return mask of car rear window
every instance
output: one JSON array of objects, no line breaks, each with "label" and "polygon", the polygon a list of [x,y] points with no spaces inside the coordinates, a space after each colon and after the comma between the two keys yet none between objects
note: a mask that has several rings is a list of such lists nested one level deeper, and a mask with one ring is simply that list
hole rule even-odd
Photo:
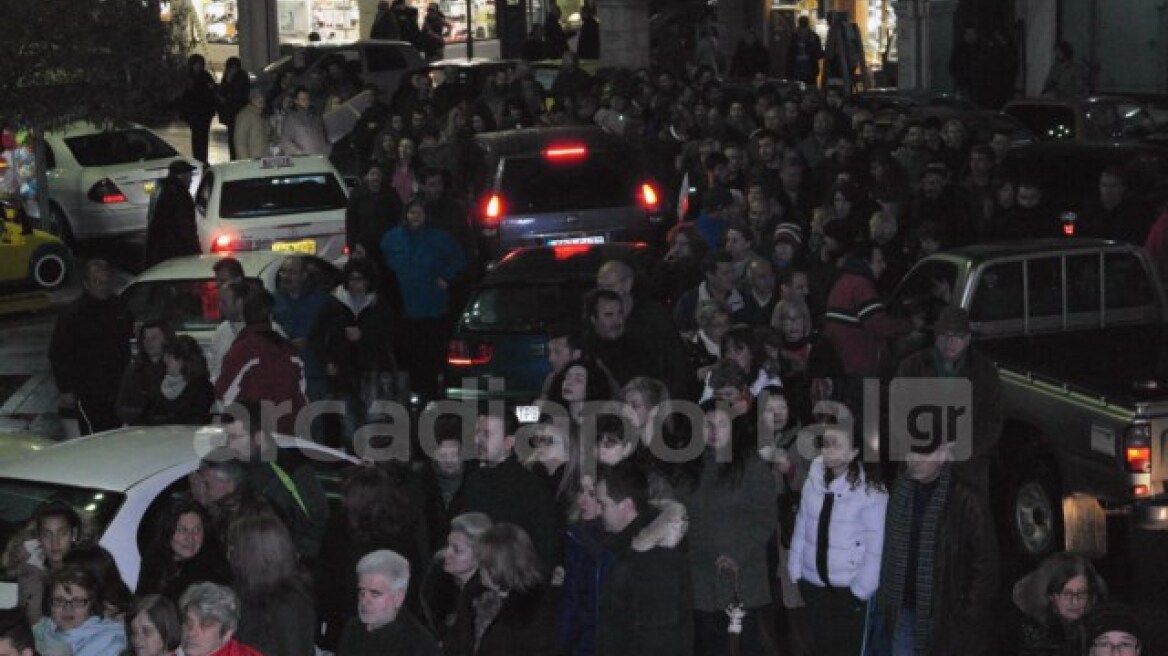
[{"label": "car rear window", "polygon": [[1074,113],[1071,108],[1059,106],[1019,105],[1008,108],[1008,113],[1018,119],[1041,140],[1057,140],[1072,139],[1076,138]]},{"label": "car rear window", "polygon": [[305,174],[255,178],[224,182],[222,187],[219,216],[224,219],[244,219],[344,209],[348,200],[336,176],[328,173],[318,174]]},{"label": "car rear window", "polygon": [[14,479],[0,479],[0,540],[7,545],[16,534],[27,526],[40,506],[49,501],[62,501],[81,512],[88,518],[91,530],[98,536],[124,501],[124,495],[116,492]]},{"label": "car rear window", "polygon": [[[219,308],[219,289],[213,277],[208,279],[162,280],[138,282],[126,289],[122,296],[136,321],[166,320],[176,331],[206,330],[213,329],[222,321]],[[247,281],[259,287],[263,284],[257,279],[252,278]]]},{"label": "car rear window", "polygon": [[501,186],[507,205],[507,214],[556,212],[626,206],[633,203],[636,183],[634,164],[629,152],[594,152],[580,159],[569,159],[553,162],[541,157],[510,157],[505,161]]},{"label": "car rear window", "polygon": [[560,322],[574,319],[579,316],[582,295],[592,286],[584,280],[565,283],[557,282],[492,286],[483,288],[476,292],[467,305],[460,322],[460,328],[465,331],[500,332],[522,332],[541,331]]},{"label": "car rear window", "polygon": [[149,160],[177,157],[178,153],[168,144],[147,130],[139,129],[115,131],[65,138],[65,143],[81,166],[107,166]]}]

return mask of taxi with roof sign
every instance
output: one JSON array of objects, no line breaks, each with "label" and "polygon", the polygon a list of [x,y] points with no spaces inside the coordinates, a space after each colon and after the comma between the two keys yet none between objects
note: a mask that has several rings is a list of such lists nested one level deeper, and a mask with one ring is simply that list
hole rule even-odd
[{"label": "taxi with roof sign", "polygon": [[343,256],[345,248],[345,214],[348,200],[346,184],[340,174],[325,156],[280,156],[230,162],[211,166],[205,174],[195,194],[197,228],[203,253],[224,253],[260,250],[313,255],[336,262]]}]

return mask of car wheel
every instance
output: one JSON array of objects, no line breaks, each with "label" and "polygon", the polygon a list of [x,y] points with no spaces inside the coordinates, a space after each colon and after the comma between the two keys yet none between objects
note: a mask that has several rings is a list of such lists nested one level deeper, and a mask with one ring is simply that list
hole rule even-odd
[{"label": "car wheel", "polygon": [[50,219],[46,227],[46,231],[56,236],[71,247],[76,246],[76,240],[68,218],[63,211],[55,202],[50,205]]},{"label": "car wheel", "polygon": [[29,262],[29,274],[31,283],[43,289],[56,289],[62,286],[68,279],[71,268],[72,257],[68,249],[63,246],[55,244],[43,245],[35,251]]},{"label": "car wheel", "polygon": [[1028,557],[1039,559],[1062,548],[1063,538],[1063,516],[1061,498],[1054,475],[1045,464],[1031,460],[1019,468],[1019,473],[1011,486],[1010,505],[1011,530],[1015,544],[1020,553]]}]

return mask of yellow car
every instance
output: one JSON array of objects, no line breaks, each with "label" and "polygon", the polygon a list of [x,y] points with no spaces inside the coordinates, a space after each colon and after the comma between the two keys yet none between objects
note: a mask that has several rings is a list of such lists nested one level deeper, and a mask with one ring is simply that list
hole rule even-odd
[{"label": "yellow car", "polygon": [[0,284],[6,287],[16,285],[29,285],[43,289],[57,289],[68,281],[73,264],[72,254],[60,239],[46,232],[33,229],[24,212],[14,206],[3,203],[3,224],[0,230]]}]

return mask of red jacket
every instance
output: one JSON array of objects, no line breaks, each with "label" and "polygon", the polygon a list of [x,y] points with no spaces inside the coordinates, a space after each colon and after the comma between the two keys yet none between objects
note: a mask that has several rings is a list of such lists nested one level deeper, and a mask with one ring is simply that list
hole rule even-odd
[{"label": "red jacket", "polygon": [[306,404],[304,368],[299,354],[289,341],[273,331],[270,324],[247,326],[241,330],[225,355],[218,380],[215,385],[216,397],[221,400],[224,408],[238,400],[261,400],[276,403],[291,402],[291,412],[281,416],[277,423],[278,432],[290,435],[294,434],[295,416]]},{"label": "red jacket", "polygon": [[214,652],[211,656],[264,656],[262,653],[252,647],[240,642],[233,638],[222,647]]},{"label": "red jacket", "polygon": [[827,300],[823,334],[830,340],[837,352],[846,375],[875,376],[879,374],[879,352],[884,340],[902,336],[914,330],[911,319],[892,317],[886,314],[883,304],[876,291],[871,274],[866,265],[849,262],[832,288]]}]

